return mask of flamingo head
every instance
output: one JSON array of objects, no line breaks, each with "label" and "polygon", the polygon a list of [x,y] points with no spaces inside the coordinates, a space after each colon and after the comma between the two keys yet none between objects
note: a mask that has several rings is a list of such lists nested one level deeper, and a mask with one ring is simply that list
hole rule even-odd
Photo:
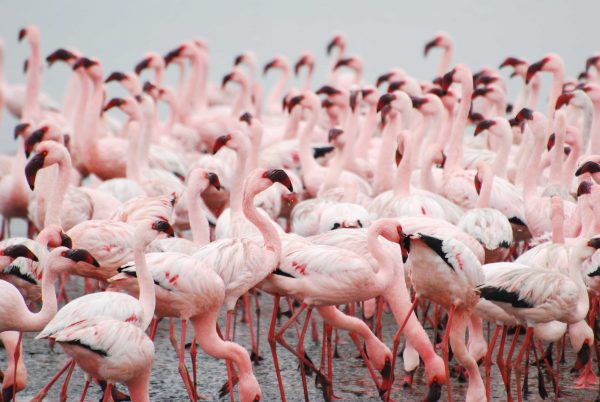
[{"label": "flamingo head", "polygon": [[76,263],[82,262],[93,266],[97,268],[100,267],[99,262],[94,258],[90,252],[84,249],[69,249],[60,247],[58,251],[62,257],[66,258]]},{"label": "flamingo head", "polygon": [[451,48],[452,44],[452,40],[448,34],[443,32],[438,32],[433,39],[427,42],[424,47],[424,57],[426,57],[431,49],[439,47],[446,49]]},{"label": "flamingo head", "polygon": [[579,185],[577,191],[577,199],[581,196],[591,194],[592,185],[590,181],[584,180]]},{"label": "flamingo head", "polygon": [[558,109],[562,108],[563,106],[568,105],[575,96],[576,95],[572,92],[567,92],[563,93],[557,98],[555,108]]},{"label": "flamingo head", "polygon": [[161,219],[154,221],[151,225],[151,229],[156,232],[158,233],[156,234],[164,233],[169,237],[174,237],[175,235],[173,227],[170,224],[166,219]]},{"label": "flamingo head", "polygon": [[327,52],[327,55],[331,55],[332,52],[334,48],[337,48],[341,50],[339,51],[344,51],[346,47],[346,40],[344,35],[340,33],[339,33],[334,35],[334,36],[328,44],[326,48]]},{"label": "flamingo head", "polygon": [[221,187],[220,180],[217,174],[212,172],[207,172],[206,176],[209,183],[211,185],[218,191],[220,191]]},{"label": "flamingo head", "polygon": [[74,52],[61,48],[59,48],[47,56],[46,59],[48,66],[52,66],[53,63],[57,61],[62,61],[67,63],[71,65],[79,58]]},{"label": "flamingo head", "polygon": [[29,157],[33,150],[36,144],[44,140],[44,138],[48,132],[49,128],[49,125],[44,125],[31,133],[27,138],[24,145],[25,151],[26,156]]},{"label": "flamingo head", "polygon": [[330,129],[328,133],[328,139],[329,143],[336,142],[341,135],[343,135],[344,131],[343,129],[336,127],[334,127]]},{"label": "flamingo head", "polygon": [[149,52],[142,60],[135,65],[134,70],[137,75],[139,75],[146,69],[150,68],[157,69],[161,69],[165,67],[165,62],[164,58],[159,55],[158,53],[154,52]]},{"label": "flamingo head", "polygon": [[543,58],[537,62],[530,65],[529,66],[526,73],[526,84],[528,84],[531,80],[538,72],[543,71],[556,72],[560,70],[564,70],[564,62],[560,56],[554,53],[550,53]]},{"label": "flamingo head", "polygon": [[45,151],[38,152],[35,156],[30,159],[25,168],[26,179],[31,190],[34,190],[35,185],[35,181],[37,174],[37,172],[45,166],[45,159],[49,152]]},{"label": "flamingo head", "polygon": [[482,132],[489,129],[496,124],[496,121],[492,119],[488,120],[483,120],[478,123],[474,132],[474,136],[478,135]]},{"label": "flamingo head", "polygon": [[413,108],[418,109],[418,110],[430,100],[426,99],[428,98],[422,97],[411,96],[410,98],[412,103]]},{"label": "flamingo head", "polygon": [[12,260],[22,257],[36,262],[39,261],[37,257],[29,248],[22,244],[15,244],[17,245],[12,245],[0,250],[0,257],[6,257]]},{"label": "flamingo head", "polygon": [[289,70],[289,63],[285,57],[286,56],[278,55],[265,65],[263,71],[263,75],[266,75],[269,70],[275,68],[281,69],[285,71]]},{"label": "flamingo head", "polygon": [[282,184],[285,187],[291,192],[293,192],[293,188],[292,183],[289,177],[285,171],[281,169],[272,169],[270,170],[265,170],[262,174],[262,178],[266,179],[271,182],[269,185],[277,182]]},{"label": "flamingo head", "polygon": [[213,149],[213,154],[216,154],[221,148],[229,143],[232,139],[232,134],[227,134],[217,138],[214,144]]},{"label": "flamingo head", "polygon": [[298,61],[295,63],[294,68],[295,75],[299,75],[300,69],[304,66],[306,66],[310,74],[314,69],[315,62],[313,54],[309,52],[304,52]]},{"label": "flamingo head", "polygon": [[31,124],[27,122],[23,122],[16,125],[14,131],[14,137],[15,141],[20,136],[26,137],[30,131],[31,129]]},{"label": "flamingo head", "polygon": [[586,68],[585,70],[587,73],[592,66],[596,68],[598,68],[598,63],[600,60],[600,55],[595,55],[591,57],[589,57],[586,61]]},{"label": "flamingo head", "polygon": [[19,42],[26,38],[31,42],[29,43],[39,43],[39,30],[36,26],[32,25],[26,27],[19,30],[18,39]]}]

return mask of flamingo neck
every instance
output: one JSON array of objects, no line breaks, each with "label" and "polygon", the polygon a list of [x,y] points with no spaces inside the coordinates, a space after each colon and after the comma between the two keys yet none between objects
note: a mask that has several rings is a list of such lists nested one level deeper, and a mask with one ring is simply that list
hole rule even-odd
[{"label": "flamingo neck", "polygon": [[275,269],[275,265],[279,259],[281,254],[281,241],[275,228],[271,221],[265,216],[259,213],[258,209],[254,206],[254,199],[257,193],[256,191],[251,188],[244,188],[243,209],[244,214],[249,221],[256,226],[262,235],[265,249],[271,253],[273,257],[273,269]]},{"label": "flamingo neck", "polygon": [[577,168],[576,164],[581,154],[581,143],[577,138],[570,146],[570,152],[566,159],[564,163],[562,178],[562,185],[566,188],[570,188],[571,183]]},{"label": "flamingo neck", "polygon": [[195,184],[192,188],[188,188],[188,193],[187,193],[190,224],[193,242],[198,245],[202,246],[208,244],[210,241],[210,228],[204,211],[200,205],[201,197],[202,192],[206,189],[206,185],[196,187]]},{"label": "flamingo neck", "polygon": [[300,120],[302,113],[302,109],[298,108],[294,109],[287,120],[286,125],[284,131],[283,139],[288,140],[296,138],[298,131]]},{"label": "flamingo neck", "polygon": [[320,190],[321,193],[332,188],[336,187],[336,184],[339,184],[339,178],[348,160],[348,156],[347,149],[348,145],[347,144],[342,148],[337,148],[337,153],[335,157],[327,170],[327,174],[325,178],[324,182]]},{"label": "flamingo neck", "polygon": [[449,171],[457,170],[462,168],[463,152],[463,138],[469,112],[473,90],[472,80],[463,80],[461,83],[461,100],[458,112],[453,122],[451,131],[450,146],[448,160],[445,166],[448,172]]},{"label": "flamingo neck", "polygon": [[531,153],[529,158],[524,159],[529,161],[525,170],[526,172],[523,182],[523,191],[524,199],[527,200],[536,196],[537,192],[537,184],[541,166],[540,162],[543,153],[544,145],[544,136],[534,135],[535,136],[532,153]]},{"label": "flamingo neck", "polygon": [[80,90],[75,114],[73,124],[72,149],[76,152],[80,154],[85,151],[84,146],[87,141],[87,136],[83,129],[85,124],[87,107],[90,95],[90,88],[88,80],[83,73],[77,73],[74,74],[78,77],[80,84]]},{"label": "flamingo neck", "polygon": [[438,77],[442,77],[449,69],[453,54],[453,50],[451,46],[447,46],[449,47],[444,47],[444,51],[437,68],[437,75]]},{"label": "flamingo neck", "polygon": [[478,199],[476,203],[476,208],[488,208],[490,205],[490,199],[491,193],[493,186],[494,176],[493,171],[486,171],[483,176],[483,180],[480,193]]},{"label": "flamingo neck", "polygon": [[[187,82],[185,78],[186,71],[186,67],[184,63],[179,63],[179,70],[177,88],[177,99],[183,99],[186,94],[185,95],[187,84]],[[183,109],[181,115],[180,113],[180,118],[183,119],[184,118],[183,111]],[[187,79],[191,79],[191,77]]]},{"label": "flamingo neck", "polygon": [[268,97],[267,102],[269,113],[274,114],[279,114],[280,105],[279,105],[282,94],[285,87],[288,83],[290,76],[290,72],[289,68],[283,68],[281,77],[271,91]]},{"label": "flamingo neck", "polygon": [[136,268],[136,272],[139,289],[139,301],[142,307],[143,312],[143,316],[141,320],[141,327],[144,331],[148,327],[153,317],[156,303],[154,281],[146,265],[145,252],[146,244],[143,242],[136,239],[134,246],[134,260]]},{"label": "flamingo neck", "polygon": [[305,177],[316,173],[323,168],[315,161],[310,144],[312,134],[316,125],[318,115],[317,110],[310,109],[309,118],[300,134],[300,162],[303,173]]},{"label": "flamingo neck", "polygon": [[528,97],[526,101],[526,107],[532,110],[536,110],[537,108],[539,98],[540,86],[539,77],[534,76],[529,86]]},{"label": "flamingo neck", "polygon": [[88,103],[84,132],[86,137],[85,145],[88,149],[83,151],[83,159],[86,166],[90,169],[93,159],[97,154],[98,150],[97,145],[98,125],[98,120],[99,112],[102,108],[102,102],[104,97],[102,80],[96,79],[92,79],[92,92],[90,100]]},{"label": "flamingo neck", "polygon": [[131,120],[126,123],[124,129],[128,143],[128,154],[129,156],[126,161],[126,178],[141,183],[142,179],[140,164],[140,152],[139,152],[141,137],[141,122],[135,120]]},{"label": "flamingo neck", "polygon": [[36,332],[41,330],[56,314],[58,306],[54,285],[58,276],[51,266],[51,260],[46,260],[46,267],[45,267],[41,282],[41,287],[42,307],[38,313],[29,313],[27,317],[23,317],[22,323],[20,326],[19,330],[23,332]]},{"label": "flamingo neck", "polygon": [[245,138],[243,141],[239,141],[237,152],[237,162],[233,177],[234,177],[230,194],[230,210],[232,222],[234,222],[234,217],[240,217],[242,213],[243,197],[243,183],[247,173],[247,165],[249,149],[248,142]]},{"label": "flamingo neck", "polygon": [[392,187],[392,182],[393,178],[395,153],[397,149],[396,139],[400,125],[398,114],[390,115],[390,120],[383,131],[375,178],[374,177],[373,194],[375,195],[385,191]]},{"label": "flamingo neck", "polygon": [[204,50],[199,50],[199,61],[198,65],[200,66],[199,77],[196,90],[195,97],[195,108],[196,114],[206,110],[207,102],[207,95],[208,73],[208,56]]},{"label": "flamingo neck", "polygon": [[250,99],[250,93],[248,83],[246,80],[242,80],[239,82],[240,86],[240,91],[236,99],[233,104],[231,111],[231,116],[234,118],[238,118],[243,111],[245,107],[251,104]]},{"label": "flamingo neck", "polygon": [[500,140],[500,144],[499,149],[494,159],[494,163],[492,168],[494,175],[501,178],[506,179],[507,175],[508,160],[512,145],[512,133],[509,128],[507,131],[503,131]]},{"label": "flamingo neck", "polygon": [[181,111],[182,119],[187,120],[191,115],[194,104],[195,93],[198,83],[200,79],[199,75],[201,74],[200,69],[201,71],[200,63],[198,55],[195,52],[194,55],[190,57],[191,66],[191,70],[189,74],[189,77],[182,89],[182,94]]},{"label": "flamingo neck", "polygon": [[61,216],[63,200],[68,188],[71,169],[71,162],[69,158],[63,158],[58,164],[58,175],[56,184],[55,184],[53,193],[47,205],[44,222],[44,227],[51,225],[57,225],[62,227]]},{"label": "flamingo neck", "polygon": [[380,241],[378,236],[381,236],[383,231],[383,227],[378,227],[374,229],[370,229],[367,233],[367,245],[370,255],[376,260],[378,265],[380,268],[376,275],[377,280],[379,283],[379,288],[383,290],[387,288],[391,283],[395,273],[394,261],[401,257],[396,255],[388,249],[386,244],[385,248]]},{"label": "flamingo neck", "polygon": [[600,154],[600,102],[593,102],[594,108],[593,118],[591,126],[591,136],[590,149],[592,154]]},{"label": "flamingo neck", "polygon": [[414,139],[411,132],[405,131],[403,136],[404,140],[404,150],[402,159],[396,171],[396,175],[394,189],[394,194],[398,197],[405,197],[410,196],[410,181],[412,170],[413,158],[417,155],[414,151]]},{"label": "flamingo neck", "polygon": [[375,131],[377,120],[376,104],[370,104],[369,109],[361,127],[360,133],[355,146],[355,152],[357,157],[364,160],[368,160],[368,153],[371,140],[374,131]]},{"label": "flamingo neck", "polygon": [[547,115],[549,122],[549,127],[552,127],[553,118],[556,105],[556,101],[562,92],[563,85],[564,79],[564,70],[561,68],[554,72],[553,73],[552,88],[549,97],[547,108]]},{"label": "flamingo neck", "polygon": [[422,189],[432,192],[436,193],[437,191],[432,172],[433,167],[434,163],[434,156],[432,155],[428,157],[424,157],[421,164],[420,175],[420,181]]},{"label": "flamingo neck", "polygon": [[28,69],[25,97],[25,102],[22,115],[24,119],[37,121],[40,117],[40,107],[38,99],[41,85],[41,75],[42,69],[39,43],[35,42],[30,42],[31,51],[28,63]]},{"label": "flamingo neck", "polygon": [[590,195],[585,196],[580,196],[577,201],[578,209],[579,214],[582,227],[581,227],[580,237],[588,237],[594,234],[593,232],[594,226],[594,219],[595,219],[593,210],[589,202]]},{"label": "flamingo neck", "polygon": [[75,113],[77,106],[77,96],[81,91],[81,83],[79,79],[75,73],[71,75],[65,91],[63,106],[63,110],[62,112],[69,125],[71,129],[74,127],[75,121]]},{"label": "flamingo neck", "polygon": [[559,117],[555,119],[555,143],[552,151],[549,182],[552,185],[560,185],[562,181],[563,164],[564,146],[564,141],[566,126],[565,115],[561,113]]},{"label": "flamingo neck", "polygon": [[155,68],[155,70],[154,85],[159,88],[161,88],[164,75],[164,70],[165,70],[164,66],[161,65]]},{"label": "flamingo neck", "polygon": [[252,151],[249,157],[247,170],[251,171],[255,169],[259,166],[259,158],[261,149],[261,145],[263,133],[263,128],[257,124],[253,124],[250,128],[251,136],[251,149]]},{"label": "flamingo neck", "polygon": [[313,73],[313,69],[312,68],[308,68],[307,74],[305,75],[303,83],[302,88],[303,91],[312,89],[311,88],[311,85]]}]

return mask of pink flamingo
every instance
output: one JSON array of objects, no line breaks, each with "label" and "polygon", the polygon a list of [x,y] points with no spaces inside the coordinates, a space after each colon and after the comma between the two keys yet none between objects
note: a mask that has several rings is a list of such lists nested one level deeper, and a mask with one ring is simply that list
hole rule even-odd
[{"label": "pink flamingo", "polygon": [[433,48],[439,47],[443,49],[443,55],[438,65],[436,72],[436,77],[442,77],[449,67],[452,60],[453,47],[453,43],[451,37],[447,33],[443,32],[438,32],[435,36],[431,41],[427,42],[424,48],[424,56],[427,56],[430,50]]}]

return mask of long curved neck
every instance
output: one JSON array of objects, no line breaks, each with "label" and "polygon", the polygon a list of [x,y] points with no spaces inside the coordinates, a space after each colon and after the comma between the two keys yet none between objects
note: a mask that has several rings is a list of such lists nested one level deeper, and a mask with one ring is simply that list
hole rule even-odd
[{"label": "long curved neck", "polygon": [[92,159],[97,153],[98,117],[102,107],[103,95],[104,97],[102,79],[92,79],[92,92],[90,100],[88,104],[84,128],[82,131],[85,136],[85,146],[88,150],[83,150],[83,154],[82,154],[84,162],[89,169],[92,163]]},{"label": "long curved neck", "polygon": [[87,107],[88,102],[89,104],[90,88],[89,81],[83,72],[77,72],[74,74],[78,77],[80,84],[80,91],[73,123],[73,135],[72,139],[73,145],[73,150],[78,153],[84,152],[84,146],[86,139],[86,133],[83,132]]},{"label": "long curved neck", "polygon": [[45,215],[44,223],[44,227],[53,224],[62,227],[61,216],[63,200],[69,185],[69,179],[71,171],[71,163],[68,158],[64,158],[58,165],[58,179],[54,186],[54,190],[48,204]]},{"label": "long curved neck", "polygon": [[237,162],[234,174],[234,178],[230,195],[230,207],[232,222],[234,217],[241,216],[242,212],[243,196],[243,183],[247,173],[247,160],[249,151],[247,145],[240,141],[237,152]]},{"label": "long curved neck", "polygon": [[308,120],[300,135],[300,161],[302,169],[305,175],[309,175],[317,171],[322,168],[316,161],[312,152],[310,144],[311,142],[311,137],[317,121],[318,115],[317,110],[311,109]]},{"label": "long curved neck", "polygon": [[566,126],[565,116],[563,115],[555,120],[556,123],[555,128],[555,142],[552,154],[549,183],[553,185],[560,185],[562,181],[563,164],[564,146],[564,141]]},{"label": "long curved neck", "polygon": [[432,192],[437,192],[436,186],[433,177],[432,171],[434,163],[434,155],[426,153],[421,162],[420,177],[420,182],[422,189]]},{"label": "long curved neck", "polygon": [[274,226],[267,217],[259,213],[257,209],[254,205],[254,197],[256,196],[256,192],[251,189],[245,189],[243,201],[243,211],[247,219],[256,226],[261,233],[263,238],[265,250],[271,252],[273,257],[273,271],[281,255],[281,241],[277,232]]},{"label": "long curved neck", "polygon": [[[570,188],[571,183],[577,168],[576,164],[581,154],[581,144],[579,139],[577,139],[570,144],[570,152],[566,159],[564,163],[562,177],[562,185],[566,188]],[[575,133],[576,137],[580,134]]]},{"label": "long curved neck", "polygon": [[564,72],[563,68],[553,72],[552,88],[549,97],[547,108],[547,115],[549,122],[553,122],[553,117],[556,105],[556,101],[562,92],[563,83],[564,79]]},{"label": "long curved neck", "polygon": [[396,171],[396,175],[394,188],[394,192],[397,197],[405,197],[410,195],[410,180],[412,169],[413,159],[416,155],[414,152],[414,144],[415,140],[412,136],[412,132],[405,130],[403,135],[404,141],[404,150],[402,159]]},{"label": "long curved neck", "polygon": [[269,113],[274,114],[279,114],[280,106],[280,100],[282,96],[283,91],[289,80],[290,76],[290,72],[289,68],[282,68],[282,74],[276,85],[274,86],[269,95],[267,101]]},{"label": "long curved neck", "polygon": [[187,81],[182,89],[183,91],[183,95],[181,105],[181,116],[184,120],[189,118],[192,111],[194,104],[194,99],[195,91],[198,85],[200,72],[201,69],[199,65],[200,63],[198,56],[194,55],[191,59],[191,67],[188,80]]},{"label": "long curved neck", "polygon": [[537,192],[537,183],[540,172],[540,161],[543,153],[544,145],[544,137],[539,135],[535,137],[532,154],[530,156],[526,171],[528,172],[525,176],[523,184],[523,193],[525,201],[535,196]]},{"label": "long curved neck", "polygon": [[153,279],[146,265],[145,252],[146,244],[143,242],[136,239],[134,246],[134,259],[136,267],[136,272],[139,288],[139,301],[142,307],[143,313],[141,328],[144,330],[148,327],[153,317],[156,303],[154,283]]},{"label": "long curved neck", "polygon": [[490,204],[490,198],[493,185],[494,176],[493,171],[489,170],[485,170],[483,177],[483,181],[478,199],[476,203],[476,208],[488,208]]},{"label": "long curved neck", "polygon": [[263,133],[263,128],[259,123],[255,123],[250,127],[251,139],[251,152],[249,156],[247,170],[251,171],[255,169],[259,166],[259,159],[262,139]]},{"label": "long curved neck", "polygon": [[[57,279],[57,275],[52,268],[47,265],[41,280],[42,307],[38,313],[29,313],[26,317],[22,317],[21,324],[19,330],[22,332],[36,332],[41,330],[56,314],[58,306],[54,285]],[[51,262],[47,260],[47,264]]]},{"label": "long curved neck", "polygon": [[151,143],[152,124],[151,119],[148,115],[144,114],[143,119],[140,123],[141,125],[139,133],[136,140],[137,144],[137,160],[138,158],[137,168],[139,176],[138,176],[141,180],[141,172],[142,172],[149,167],[149,158]]},{"label": "long curved neck", "polygon": [[590,149],[592,154],[600,154],[600,102],[593,102],[594,108],[593,121],[591,127],[591,134]]},{"label": "long curved neck", "polygon": [[447,46],[449,47],[444,47],[444,51],[437,68],[437,75],[438,77],[442,77],[449,69],[450,64],[452,59],[453,51],[452,46]]},{"label": "long curved neck", "polygon": [[66,88],[64,97],[63,106],[63,112],[62,112],[72,130],[74,128],[75,120],[75,112],[78,105],[77,102],[77,96],[80,91],[81,84],[79,79],[76,73],[72,73]]},{"label": "long curved neck", "polygon": [[392,115],[386,127],[384,128],[378,160],[376,173],[373,188],[373,193],[378,194],[391,188],[393,178],[395,153],[397,149],[396,140],[399,128],[399,124],[397,115]]},{"label": "long curved neck", "polygon": [[336,187],[336,184],[339,184],[339,178],[348,160],[347,145],[345,145],[342,150],[338,147],[337,154],[331,163],[327,170],[327,174],[325,178],[324,182],[320,190],[322,192],[330,189]]},{"label": "long curved neck", "polygon": [[470,107],[472,94],[473,91],[472,80],[463,80],[461,83],[462,90],[461,92],[462,100],[460,104],[458,113],[455,118],[452,127],[448,160],[445,166],[449,171],[460,169],[462,168],[463,152],[463,138]]},{"label": "long curved neck", "polygon": [[360,133],[355,146],[355,153],[358,158],[365,160],[368,158],[368,153],[372,136],[377,124],[377,119],[376,104],[374,103],[369,105],[369,109],[361,127]]},{"label": "long curved neck", "polygon": [[313,74],[313,68],[308,68],[305,76],[303,81],[302,90],[309,90],[311,89],[311,85]]},{"label": "long curved neck", "polygon": [[231,110],[231,116],[237,119],[244,110],[244,108],[251,104],[250,99],[250,95],[249,86],[247,80],[241,80],[240,83],[240,90]]},{"label": "long curved neck", "polygon": [[199,61],[198,65],[200,69],[199,74],[195,97],[195,108],[196,112],[201,112],[206,110],[207,104],[207,95],[208,73],[208,54],[203,50],[199,50]]},{"label": "long curved neck", "polygon": [[124,129],[128,143],[128,154],[129,156],[126,161],[126,178],[141,183],[142,177],[141,173],[140,152],[139,153],[140,146],[139,144],[141,140],[141,123],[136,120],[131,120],[125,123]]},{"label": "long curved neck", "polygon": [[592,209],[590,203],[590,195],[585,195],[578,197],[577,202],[580,219],[582,225],[581,230],[580,237],[588,237],[593,235],[594,223],[594,213]]},{"label": "long curved neck", "polygon": [[283,140],[293,139],[297,137],[298,129],[300,124],[300,120],[302,113],[302,108],[295,108],[292,112],[288,118],[286,124],[283,137]]},{"label": "long curved neck", "polygon": [[198,245],[204,245],[210,243],[210,231],[208,221],[204,211],[200,205],[200,194],[206,189],[206,185],[197,187],[194,184],[188,191],[187,196],[190,224],[193,242]]},{"label": "long curved neck", "polygon": [[28,71],[25,98],[25,103],[23,109],[23,118],[36,121],[40,116],[40,106],[38,100],[41,84],[41,72],[42,68],[41,64],[40,47],[36,41],[30,42],[31,51],[28,63]]},{"label": "long curved neck", "polygon": [[512,133],[509,128],[508,131],[504,131],[501,135],[500,142],[500,147],[495,157],[494,162],[492,168],[494,175],[501,178],[506,179],[507,175],[508,160],[511,149],[512,143]]}]

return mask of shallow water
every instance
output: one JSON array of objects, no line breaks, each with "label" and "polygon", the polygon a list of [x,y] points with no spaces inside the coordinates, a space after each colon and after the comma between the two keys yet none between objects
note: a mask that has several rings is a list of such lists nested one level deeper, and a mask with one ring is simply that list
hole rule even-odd
[{"label": "shallow water", "polygon": [[[379,401],[377,390],[353,343],[347,334],[340,332],[342,342],[339,346],[340,358],[334,358],[334,393],[345,401]],[[151,377],[150,392],[152,401],[187,401],[187,395],[177,368],[177,357],[168,339],[169,333],[168,320],[161,320],[156,338],[156,357]],[[24,353],[29,375],[29,386],[16,397],[22,402],[31,399],[66,361],[67,357],[58,346],[52,352],[47,342],[33,340],[34,334],[25,334],[24,339]],[[266,339],[272,308],[272,297],[263,293],[259,298],[261,306],[260,321],[261,335],[260,352],[265,359],[253,368],[261,387],[264,401],[275,401],[280,400],[272,359]],[[198,350],[198,392],[211,401],[218,400],[219,390],[227,379],[225,363],[208,356]],[[278,353],[286,395],[288,401],[304,401],[300,372],[296,360],[284,347],[278,346]],[[392,396],[396,401],[421,401],[428,392],[424,383],[422,367],[417,372],[411,389],[402,388],[403,369],[401,356],[396,363],[396,381],[394,385]],[[562,385],[570,395],[559,400],[564,401],[594,401],[598,389],[571,389],[576,374],[568,373],[575,357],[567,346],[567,364],[562,365],[560,377]],[[68,401],[79,401],[84,383],[84,375],[77,367],[71,379]],[[506,396],[498,370],[492,366],[492,400],[497,401],[506,401]],[[321,345],[312,341],[309,332],[305,340],[306,352],[317,366],[320,360]],[[385,313],[383,327],[384,341],[389,347],[396,327],[391,314]],[[537,392],[537,376],[535,367],[530,367],[530,394],[527,401],[542,401]],[[248,326],[244,323],[237,323],[236,340],[249,349]],[[453,378],[452,383],[453,400],[460,401],[465,399],[466,385]],[[308,391],[311,402],[324,400],[321,390],[315,386],[314,377],[308,377]],[[90,401],[101,401],[102,394],[99,386],[92,385],[86,398]],[[53,387],[45,400],[51,402],[58,401],[61,381]],[[292,325],[287,332],[286,339],[292,346],[296,344],[296,331]],[[78,279],[73,279],[70,288],[71,297],[79,295]],[[6,351],[0,351],[0,367],[6,368]],[[546,385],[551,399],[555,399],[547,377]],[[320,317],[315,312],[318,330],[322,328]],[[176,335],[179,336],[180,323],[175,322]],[[186,352],[187,366],[191,371],[189,356]],[[223,327],[225,321],[223,313],[219,324]],[[445,386],[441,400],[447,400]],[[189,329],[187,343],[193,339]],[[456,362],[451,361],[451,369]],[[481,368],[482,377],[485,371]],[[284,315],[282,323],[287,319]]]}]

